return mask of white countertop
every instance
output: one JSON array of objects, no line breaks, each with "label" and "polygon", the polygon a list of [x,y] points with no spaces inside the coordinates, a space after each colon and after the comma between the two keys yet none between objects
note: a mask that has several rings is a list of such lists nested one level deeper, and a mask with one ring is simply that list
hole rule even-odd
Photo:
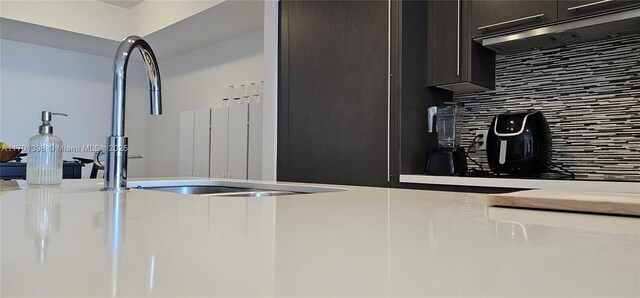
[{"label": "white countertop", "polygon": [[1,217],[1,296],[304,296],[595,296],[640,297],[640,218],[635,218],[486,207],[486,195],[478,194],[344,186],[348,191],[260,198],[230,198],[182,195],[157,191],[134,189],[117,194],[100,191],[96,180],[65,180],[60,187],[43,188],[29,187],[21,181],[18,190],[3,190],[0,197]]},{"label": "white countertop", "polygon": [[414,175],[403,175],[399,175],[399,182],[404,183],[461,186],[526,189],[537,189],[544,188],[563,189],[583,191],[610,192],[640,193],[640,182],[632,181],[623,182],[621,181],[601,181],[579,180],[563,180],[524,178],[490,177],[441,176],[427,175],[422,174]]}]

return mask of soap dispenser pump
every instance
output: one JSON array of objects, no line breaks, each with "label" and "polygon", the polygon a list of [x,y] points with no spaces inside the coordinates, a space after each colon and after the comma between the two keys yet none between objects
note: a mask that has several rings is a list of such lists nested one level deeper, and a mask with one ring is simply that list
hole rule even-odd
[{"label": "soap dispenser pump", "polygon": [[39,126],[39,133],[30,139],[27,148],[27,174],[26,172],[27,183],[31,185],[56,185],[62,183],[62,161],[63,143],[61,138],[53,134],[53,128],[50,123],[52,115],[69,116],[62,113],[55,113],[47,111],[42,111],[41,116],[42,125]]}]

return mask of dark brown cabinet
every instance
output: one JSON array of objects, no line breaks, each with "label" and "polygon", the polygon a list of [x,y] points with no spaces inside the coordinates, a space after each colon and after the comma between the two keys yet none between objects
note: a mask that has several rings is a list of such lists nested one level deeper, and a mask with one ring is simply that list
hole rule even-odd
[{"label": "dark brown cabinet", "polygon": [[428,68],[427,85],[434,86],[456,92],[474,92],[495,89],[495,53],[473,41],[470,34],[470,16],[471,12],[470,1],[462,0],[454,1],[429,1],[427,10],[428,18],[428,34],[427,43]]},{"label": "dark brown cabinet", "polygon": [[640,7],[640,1],[636,0],[583,0],[579,1],[567,0],[558,1],[558,16],[559,20],[566,20],[583,17],[591,16],[596,14],[612,12],[612,11],[636,7]]},{"label": "dark brown cabinet", "polygon": [[389,83],[389,3],[381,1],[292,1],[280,1],[280,28],[277,180],[284,181],[379,186],[390,186],[390,143],[391,133],[389,123],[390,112]]},{"label": "dark brown cabinet", "polygon": [[277,180],[285,181],[393,187],[398,185],[398,174],[424,173],[426,152],[435,146],[435,137],[426,133],[426,109],[440,101],[451,101],[452,92],[425,86],[427,79],[427,1],[317,1],[281,0],[280,5],[279,35]]},{"label": "dark brown cabinet", "polygon": [[471,16],[472,20],[472,38],[476,37],[490,35],[534,27],[552,23],[558,21],[558,2],[554,0],[527,1],[523,0],[476,0],[472,2],[472,12]]}]

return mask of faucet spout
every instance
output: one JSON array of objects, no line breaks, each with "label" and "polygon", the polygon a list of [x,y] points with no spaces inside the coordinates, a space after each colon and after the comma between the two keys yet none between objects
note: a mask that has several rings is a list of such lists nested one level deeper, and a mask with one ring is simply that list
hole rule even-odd
[{"label": "faucet spout", "polygon": [[125,122],[124,118],[125,109],[126,81],[127,69],[130,56],[134,49],[138,49],[142,55],[147,74],[149,86],[150,114],[154,115],[158,115],[162,114],[161,94],[161,80],[157,60],[149,44],[143,39],[137,36],[131,36],[123,40],[119,46],[114,61],[113,93],[112,128],[112,136],[124,136],[124,127]]},{"label": "faucet spout", "polygon": [[112,123],[111,134],[107,139],[107,158],[105,167],[104,190],[115,190],[126,189],[127,171],[127,161],[128,139],[124,136],[125,122],[125,112],[126,80],[127,68],[130,56],[134,49],[138,49],[142,55],[147,74],[149,85],[150,114],[154,115],[158,115],[162,114],[161,93],[161,80],[157,60],[149,44],[143,39],[137,36],[129,36],[121,42],[116,53],[114,61],[113,92]]}]

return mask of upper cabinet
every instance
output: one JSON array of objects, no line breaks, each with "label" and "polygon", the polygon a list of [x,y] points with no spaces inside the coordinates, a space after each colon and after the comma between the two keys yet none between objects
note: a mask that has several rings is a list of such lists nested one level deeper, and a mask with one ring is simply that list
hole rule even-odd
[{"label": "upper cabinet", "polygon": [[428,72],[427,86],[433,86],[456,92],[475,92],[494,88],[495,52],[508,53],[534,49],[549,48],[622,34],[640,31],[640,0],[583,0],[579,1],[559,0],[434,0],[428,2],[428,36],[427,40]]},{"label": "upper cabinet", "polygon": [[[558,21],[558,2],[554,0],[550,1],[515,1],[493,0],[485,1],[472,1],[472,26],[471,30],[473,38],[481,36],[490,35],[511,31],[529,28],[552,23]],[[575,1],[578,2],[588,2],[586,1]]]},{"label": "upper cabinet", "polygon": [[567,0],[558,1],[558,16],[559,20],[565,20],[583,17],[615,10],[636,7],[640,7],[640,1],[636,0],[583,0],[579,1]]},{"label": "upper cabinet", "polygon": [[427,86],[435,86],[455,92],[473,92],[489,90],[494,88],[495,80],[495,53],[477,43],[472,41],[469,28],[470,12],[470,1],[456,0],[458,1],[429,1],[427,6],[428,16],[427,61],[428,65]]}]

